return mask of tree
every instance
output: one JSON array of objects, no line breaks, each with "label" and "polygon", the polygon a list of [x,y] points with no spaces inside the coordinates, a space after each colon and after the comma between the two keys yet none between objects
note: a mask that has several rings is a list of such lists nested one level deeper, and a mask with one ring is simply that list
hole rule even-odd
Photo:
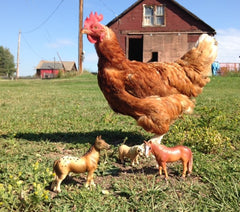
[{"label": "tree", "polygon": [[9,50],[10,49],[5,48],[2,46],[0,46],[0,76],[6,76],[10,78],[11,78],[16,71],[15,65],[14,62],[14,57]]}]

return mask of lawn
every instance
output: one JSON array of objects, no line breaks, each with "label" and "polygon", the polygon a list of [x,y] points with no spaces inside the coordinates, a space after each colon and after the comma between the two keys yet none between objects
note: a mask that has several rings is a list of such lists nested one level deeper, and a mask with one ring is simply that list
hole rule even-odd
[{"label": "lawn", "polygon": [[[145,140],[153,136],[136,125],[135,121],[130,117],[120,115],[112,112],[98,86],[96,76],[85,72],[83,75],[68,79],[0,81],[0,211],[240,211],[240,77],[212,77],[210,82],[198,98],[194,114],[180,119],[173,124],[170,130],[163,140],[164,144],[170,146],[182,144],[191,148],[194,155],[194,163],[192,175],[184,180],[181,179],[182,166],[179,162],[168,164],[169,180],[165,181],[163,176],[159,176],[154,158],[140,158],[140,164],[132,167],[129,160],[123,165],[119,163],[117,151],[119,145],[125,140],[127,145],[141,144]],[[94,142],[98,134],[111,145],[111,149],[101,153],[99,166],[94,175],[94,180],[97,186],[90,189],[85,188],[86,173],[69,176],[61,185],[62,192],[57,194],[49,190],[53,178],[52,168],[54,160],[64,155],[82,156]]]}]

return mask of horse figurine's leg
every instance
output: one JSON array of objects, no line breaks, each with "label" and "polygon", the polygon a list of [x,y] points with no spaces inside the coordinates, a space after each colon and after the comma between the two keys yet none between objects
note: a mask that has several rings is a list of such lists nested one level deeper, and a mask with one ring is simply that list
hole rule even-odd
[{"label": "horse figurine's leg", "polygon": [[183,163],[183,169],[182,178],[185,178],[187,170],[187,166],[188,162],[186,161],[181,162]]},{"label": "horse figurine's leg", "polygon": [[139,164],[138,157],[139,157],[138,154],[135,158],[136,165],[137,164]]},{"label": "horse figurine's leg", "polygon": [[60,193],[61,191],[60,187],[61,183],[66,177],[68,175],[61,175],[60,177],[56,175],[56,177],[54,181],[52,182],[51,189],[55,192],[56,192]]},{"label": "horse figurine's leg", "polygon": [[119,154],[119,158],[122,164],[124,164],[124,156],[123,156]]},{"label": "horse figurine's leg", "polygon": [[192,172],[193,160],[192,154],[191,154],[190,158],[187,164],[187,169],[188,175],[189,177]]},{"label": "horse figurine's leg", "polygon": [[57,190],[56,189],[57,181],[55,177],[55,180],[52,182],[50,190],[51,189],[53,191]]},{"label": "horse figurine's leg", "polygon": [[87,183],[86,181],[85,187],[89,187],[89,184],[91,186],[95,186],[95,184],[93,180],[93,174],[95,170],[90,170],[88,173],[87,179]]},{"label": "horse figurine's leg", "polygon": [[161,162],[160,167],[161,165],[164,172],[165,176],[166,181],[168,178],[168,174],[166,166],[166,162]]},{"label": "horse figurine's leg", "polygon": [[136,155],[136,156],[131,162],[132,166],[136,165],[134,164],[139,164],[138,159],[138,155]]},{"label": "horse figurine's leg", "polygon": [[162,166],[159,166],[159,174],[161,177],[162,173]]}]

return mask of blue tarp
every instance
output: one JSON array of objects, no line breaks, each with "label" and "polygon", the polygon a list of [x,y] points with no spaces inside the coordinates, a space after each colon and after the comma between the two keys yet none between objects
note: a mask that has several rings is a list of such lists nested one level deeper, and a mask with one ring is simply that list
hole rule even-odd
[{"label": "blue tarp", "polygon": [[212,74],[214,75],[217,75],[217,73],[220,68],[220,66],[218,62],[214,62],[213,64],[212,62],[212,68],[211,66],[212,70]]}]

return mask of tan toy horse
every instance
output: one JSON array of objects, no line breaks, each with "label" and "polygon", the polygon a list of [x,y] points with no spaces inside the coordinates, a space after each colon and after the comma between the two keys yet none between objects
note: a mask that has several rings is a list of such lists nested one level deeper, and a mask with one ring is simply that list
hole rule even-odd
[{"label": "tan toy horse", "polygon": [[89,172],[88,173],[87,181],[85,186],[87,187],[90,185],[95,185],[93,179],[93,174],[94,172],[97,168],[100,155],[100,150],[106,149],[110,149],[110,145],[106,143],[102,138],[101,140],[101,136],[98,136],[95,142],[85,154],[85,155],[79,158],[77,157],[69,156],[65,156],[55,161],[53,167],[55,174],[56,174],[55,179],[52,183],[51,188],[51,190],[58,192],[61,192],[60,185],[61,183],[66,177],[70,172],[77,173]]},{"label": "tan toy horse", "polygon": [[189,175],[190,175],[192,171],[193,161],[193,156],[191,150],[187,147],[183,146],[167,147],[163,145],[150,141],[146,142],[145,140],[145,154],[148,155],[151,153],[154,155],[159,166],[159,174],[162,175],[162,168],[165,174],[165,179],[168,179],[168,175],[166,167],[166,163],[170,162],[174,162],[180,160],[182,161],[183,165],[183,170],[182,177],[185,178],[187,170]]},{"label": "tan toy horse", "polygon": [[143,156],[144,150],[144,145],[137,145],[130,147],[124,144],[123,144],[119,147],[118,152],[119,150],[119,158],[122,164],[123,162],[124,164],[124,159],[125,157],[130,159],[131,161],[131,165],[134,166],[134,163],[139,164],[138,159],[139,156]]}]

